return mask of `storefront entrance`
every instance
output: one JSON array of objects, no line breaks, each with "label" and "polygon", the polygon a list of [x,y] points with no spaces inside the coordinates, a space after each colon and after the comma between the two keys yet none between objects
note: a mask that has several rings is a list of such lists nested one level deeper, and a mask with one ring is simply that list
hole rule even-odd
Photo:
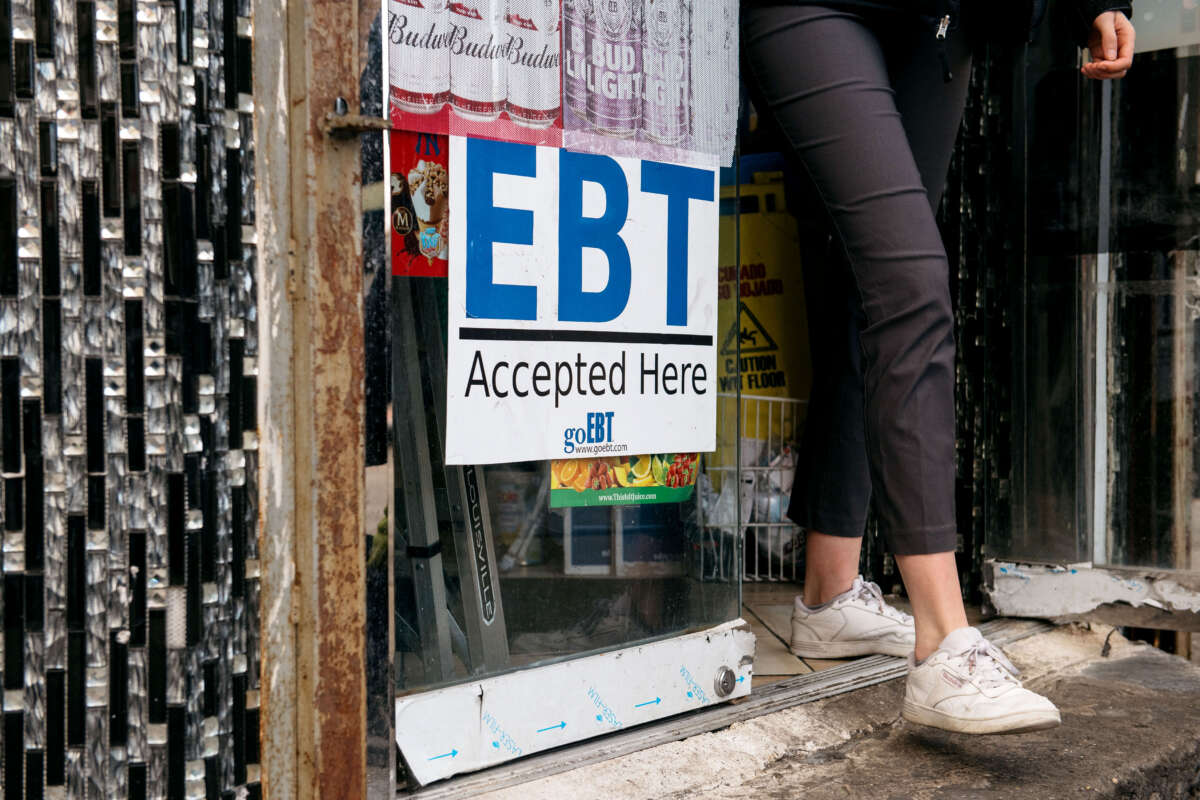
[{"label": "storefront entrance", "polygon": [[[696,455],[694,491],[679,502],[601,506],[559,504],[554,495],[610,473],[620,488],[670,468],[679,454],[639,454],[613,460],[444,465],[446,431],[447,279],[391,276],[386,253],[367,254],[368,406],[368,629],[375,629],[368,707],[378,775],[395,774],[401,791],[440,780],[738,698],[772,680],[834,666],[802,662],[786,652],[789,604],[803,577],[803,534],[784,515],[811,380],[800,264],[815,265],[828,255],[818,211],[798,204],[778,145],[744,105],[738,160],[722,175],[719,277],[717,450]],[[1194,419],[1192,326],[1183,325],[1192,291],[1184,222],[1118,256],[1121,235],[1091,219],[1122,227],[1112,203],[1132,152],[1123,131],[1136,112],[1137,93],[1080,84],[1064,32],[1051,24],[1024,52],[991,52],[977,62],[971,101],[940,217],[952,264],[961,369],[958,382],[960,574],[970,608],[1045,617],[1047,604],[1013,605],[993,561],[1045,564],[1049,575],[1110,566],[1194,570],[1195,536],[1186,525],[1197,483],[1186,458],[1160,459],[1154,471],[1129,472],[1149,441],[1178,440]],[[1138,405],[1122,387],[1153,379],[1120,351],[1136,342],[1157,351],[1159,403]],[[869,523],[862,567],[887,593],[902,589],[894,564]],[[1159,42],[1138,67],[1190,84],[1194,43],[1170,55]],[[400,170],[393,162],[375,177],[395,199],[399,185],[437,158],[428,141],[413,140],[417,160]],[[1151,277],[1121,286],[1120,270],[1131,263]],[[1179,136],[1194,145],[1194,115],[1184,109]],[[1158,337],[1147,333],[1153,305],[1163,314]],[[1064,91],[1077,100],[1071,108],[1048,101]],[[1180,219],[1195,217],[1188,205],[1176,203]],[[881,679],[870,670],[847,681]]]}]

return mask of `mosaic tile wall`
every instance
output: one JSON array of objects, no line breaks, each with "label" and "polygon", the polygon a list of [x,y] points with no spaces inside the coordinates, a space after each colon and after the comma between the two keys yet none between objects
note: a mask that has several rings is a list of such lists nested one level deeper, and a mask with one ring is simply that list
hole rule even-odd
[{"label": "mosaic tile wall", "polygon": [[241,0],[0,0],[0,511],[3,530],[2,797],[212,798],[259,795],[256,352],[250,1]]}]

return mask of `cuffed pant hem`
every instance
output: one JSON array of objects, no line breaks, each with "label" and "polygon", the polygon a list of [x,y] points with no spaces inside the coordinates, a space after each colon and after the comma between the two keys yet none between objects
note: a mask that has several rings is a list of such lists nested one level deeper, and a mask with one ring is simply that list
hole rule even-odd
[{"label": "cuffed pant hem", "polygon": [[857,519],[839,515],[827,514],[802,510],[796,510],[795,512],[789,511],[788,517],[796,524],[806,530],[842,538],[862,538],[865,532],[866,518]]},{"label": "cuffed pant hem", "polygon": [[882,532],[893,555],[925,555],[946,552],[954,552],[957,548],[957,527],[953,524],[935,527],[894,530],[886,530]]}]

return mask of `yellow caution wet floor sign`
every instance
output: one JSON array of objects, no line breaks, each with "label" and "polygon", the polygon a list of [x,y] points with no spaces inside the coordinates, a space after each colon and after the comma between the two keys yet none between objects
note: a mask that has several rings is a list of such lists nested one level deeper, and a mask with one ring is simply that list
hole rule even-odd
[{"label": "yellow caution wet floor sign", "polygon": [[[742,394],[807,400],[811,386],[812,373],[798,231],[794,217],[787,211],[781,172],[756,172],[751,183],[740,186],[741,257],[739,270],[735,247],[735,216],[723,213],[720,221],[719,296],[723,299],[740,297],[739,318],[723,322],[718,357],[719,386],[722,392],[733,392],[740,387]],[[721,190],[724,209],[739,190],[728,185]]]}]

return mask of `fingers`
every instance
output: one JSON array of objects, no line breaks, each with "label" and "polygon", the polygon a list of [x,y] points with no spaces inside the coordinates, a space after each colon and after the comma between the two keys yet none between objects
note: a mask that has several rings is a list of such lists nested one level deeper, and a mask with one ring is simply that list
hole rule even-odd
[{"label": "fingers", "polygon": [[1094,23],[1100,34],[1099,41],[1096,46],[1092,46],[1092,56],[1097,60],[1115,60],[1118,52],[1115,13],[1107,12],[1098,16]]},{"label": "fingers", "polygon": [[1120,78],[1124,76],[1132,65],[1135,37],[1135,31],[1131,22],[1120,12],[1105,12],[1095,19],[1089,41],[1089,49],[1092,60],[1081,68],[1082,74],[1086,77],[1099,80]]},{"label": "fingers", "polygon": [[1116,22],[1115,29],[1119,43],[1118,62],[1124,64],[1123,68],[1127,70],[1131,67],[1135,48],[1136,31],[1129,19],[1122,13],[1115,13]]}]

